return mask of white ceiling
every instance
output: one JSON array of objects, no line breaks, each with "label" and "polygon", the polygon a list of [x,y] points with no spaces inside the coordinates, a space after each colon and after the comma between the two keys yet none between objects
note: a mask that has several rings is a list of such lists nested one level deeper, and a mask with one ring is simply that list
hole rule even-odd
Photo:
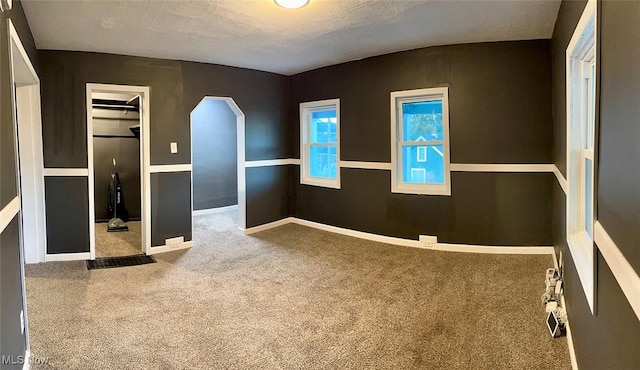
[{"label": "white ceiling", "polygon": [[387,53],[435,45],[511,40],[551,38],[561,0],[510,1],[464,0],[437,1],[417,0],[312,0],[307,7],[296,10],[281,9],[271,0],[195,0],[167,1],[161,0],[107,1],[23,0],[23,6],[38,49],[87,51],[194,61],[242,67],[289,75],[320,67]]}]

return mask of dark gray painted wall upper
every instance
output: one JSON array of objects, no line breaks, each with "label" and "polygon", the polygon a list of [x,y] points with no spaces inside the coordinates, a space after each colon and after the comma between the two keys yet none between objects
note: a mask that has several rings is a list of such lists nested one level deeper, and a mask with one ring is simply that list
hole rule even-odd
[{"label": "dark gray painted wall upper", "polygon": [[[14,0],[12,10],[0,13],[0,85],[2,93],[0,97],[0,209],[4,208],[17,194],[14,137],[11,95],[7,92],[11,91],[10,72],[10,61],[8,55],[8,32],[7,19],[11,19],[36,71],[40,74],[34,41],[19,0]],[[22,262],[19,256],[20,246],[19,241],[18,222],[15,218],[0,236],[0,355],[24,356],[25,350],[25,339],[20,330],[19,312],[23,309],[22,300],[22,287],[24,283],[19,273]],[[23,365],[3,365],[2,368],[11,368],[21,369]]]},{"label": "dark gray painted wall upper", "polygon": [[389,94],[393,91],[442,86],[449,86],[451,154],[452,163],[549,163],[551,159],[552,138],[551,133],[551,82],[549,40],[532,41],[471,44],[427,48],[375,57],[298,74],[291,78],[292,98],[291,114],[295,155],[299,152],[299,124],[298,103],[333,98],[341,98],[341,160],[390,162],[390,107]]},{"label": "dark gray painted wall upper", "polygon": [[193,176],[193,204],[194,210],[200,210],[234,205],[238,203],[237,190],[237,131],[236,116],[225,101],[210,99],[204,99],[193,111],[191,115]]},{"label": "dark gray painted wall upper", "polygon": [[[390,162],[390,91],[442,86],[449,86],[451,163],[550,163],[553,139],[551,116],[551,70],[549,40],[529,41],[474,44],[435,47],[381,56],[298,74],[291,78],[291,101],[290,112],[294,153],[299,154],[298,104],[302,102],[340,97],[341,118],[341,160]],[[338,190],[302,185],[294,178],[295,199],[293,212],[295,216],[342,227],[393,236],[415,238],[420,234],[437,235],[440,241],[474,244],[513,245],[552,245],[551,175],[541,174],[452,173],[452,197],[391,194],[390,172],[342,169],[342,189]]]},{"label": "dark gray painted wall upper", "polygon": [[[640,157],[634,138],[640,133],[637,125],[638,109],[636,101],[640,93],[640,79],[637,73],[637,66],[640,62],[640,50],[631,46],[636,45],[640,19],[640,3],[605,1],[599,4],[600,23],[599,34],[600,66],[599,117],[600,131],[598,149],[597,217],[637,272],[640,265],[637,242],[640,223],[637,211],[640,200],[637,190],[640,183],[637,166]],[[640,341],[640,324],[607,263],[597,249],[596,295],[596,316],[591,313],[566,242],[565,193],[555,184],[554,197],[554,242],[565,255],[565,294],[575,351],[580,369],[635,369],[640,368],[640,357],[637,352],[637,345]],[[554,159],[557,166],[566,174],[565,51],[587,1],[563,1],[555,27],[553,41],[554,145]]]},{"label": "dark gray painted wall upper", "polygon": [[[40,62],[43,71],[42,86],[42,112],[45,167],[70,167],[87,168],[86,129],[86,83],[101,83],[142,86],[150,86],[150,118],[151,164],[175,164],[190,163],[189,146],[189,133],[182,118],[184,117],[182,71],[180,62],[165,60],[81,52],[40,51]],[[179,150],[177,154],[170,154],[170,142],[177,142]]]},{"label": "dark gray painted wall upper", "polygon": [[[108,210],[108,189],[111,182],[111,175],[113,171],[112,159],[116,159],[118,172],[122,187],[124,204],[130,218],[139,220],[141,215],[141,194],[140,181],[141,177],[140,166],[140,141],[135,137],[94,137],[93,141],[94,147],[94,193],[96,221],[108,221],[110,217]],[[117,217],[123,218],[124,214]]]},{"label": "dark gray painted wall upper", "polygon": [[245,141],[246,145],[245,154],[247,161],[286,158],[291,157],[287,111],[288,85],[288,78],[280,75],[245,69],[224,66],[199,63],[183,62],[182,67],[184,82],[184,102],[186,114],[184,122],[189,123],[189,112],[198,105],[204,96],[231,97],[245,115],[246,123]]}]

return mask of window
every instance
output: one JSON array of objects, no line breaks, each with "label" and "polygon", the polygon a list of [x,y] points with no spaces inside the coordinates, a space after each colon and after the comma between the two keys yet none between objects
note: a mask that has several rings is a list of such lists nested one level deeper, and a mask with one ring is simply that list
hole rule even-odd
[{"label": "window", "polygon": [[340,158],[339,125],[339,99],[300,103],[301,137],[301,183],[311,185],[336,188],[340,188],[340,173],[339,162]]},{"label": "window", "polygon": [[392,192],[414,194],[451,195],[449,164],[449,130],[448,87],[391,92],[392,188]]},{"label": "window", "polygon": [[595,97],[596,93],[595,84],[596,72],[595,55],[596,1],[589,1],[566,51],[567,75],[567,180],[568,184],[567,201],[567,240],[583,289],[593,313],[595,290],[594,283],[594,253],[593,236],[594,214],[594,177]]}]

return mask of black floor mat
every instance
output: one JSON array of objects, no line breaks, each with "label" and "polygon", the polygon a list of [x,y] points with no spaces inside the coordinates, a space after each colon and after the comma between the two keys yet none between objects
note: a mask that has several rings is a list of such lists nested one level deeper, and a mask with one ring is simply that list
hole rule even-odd
[{"label": "black floor mat", "polygon": [[94,260],[87,260],[86,262],[88,270],[97,269],[113,268],[120,267],[133,266],[147,264],[156,262],[152,256],[142,255],[125,256],[121,257],[97,258]]}]

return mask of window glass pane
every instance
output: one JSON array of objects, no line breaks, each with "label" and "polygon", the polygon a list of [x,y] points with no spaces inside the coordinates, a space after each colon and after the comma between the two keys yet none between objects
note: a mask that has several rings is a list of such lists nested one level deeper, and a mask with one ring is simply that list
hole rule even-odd
[{"label": "window glass pane", "polygon": [[327,178],[335,179],[337,174],[337,146],[310,146],[310,177]]},{"label": "window glass pane", "polygon": [[[445,179],[444,152],[443,145],[415,146],[411,146],[407,145],[402,147],[402,178],[404,183],[435,184],[444,184]],[[419,148],[426,148],[426,156],[424,156],[423,149]],[[422,159],[426,159],[424,162]]]},{"label": "window glass pane", "polygon": [[592,212],[593,204],[593,183],[592,166],[592,162],[590,159],[584,158],[585,171],[584,178],[585,186],[584,184],[585,189],[584,196],[585,196],[584,203],[584,219],[585,225],[584,225],[586,233],[593,239],[593,216]]},{"label": "window glass pane", "polygon": [[443,129],[443,123],[442,112],[443,114],[442,100],[436,100],[432,101],[424,101],[418,102],[402,103],[402,115],[403,141],[422,141],[443,140],[444,136]]},{"label": "window glass pane", "polygon": [[310,143],[337,143],[337,126],[336,109],[328,109],[326,110],[320,110],[312,111],[310,115]]}]

